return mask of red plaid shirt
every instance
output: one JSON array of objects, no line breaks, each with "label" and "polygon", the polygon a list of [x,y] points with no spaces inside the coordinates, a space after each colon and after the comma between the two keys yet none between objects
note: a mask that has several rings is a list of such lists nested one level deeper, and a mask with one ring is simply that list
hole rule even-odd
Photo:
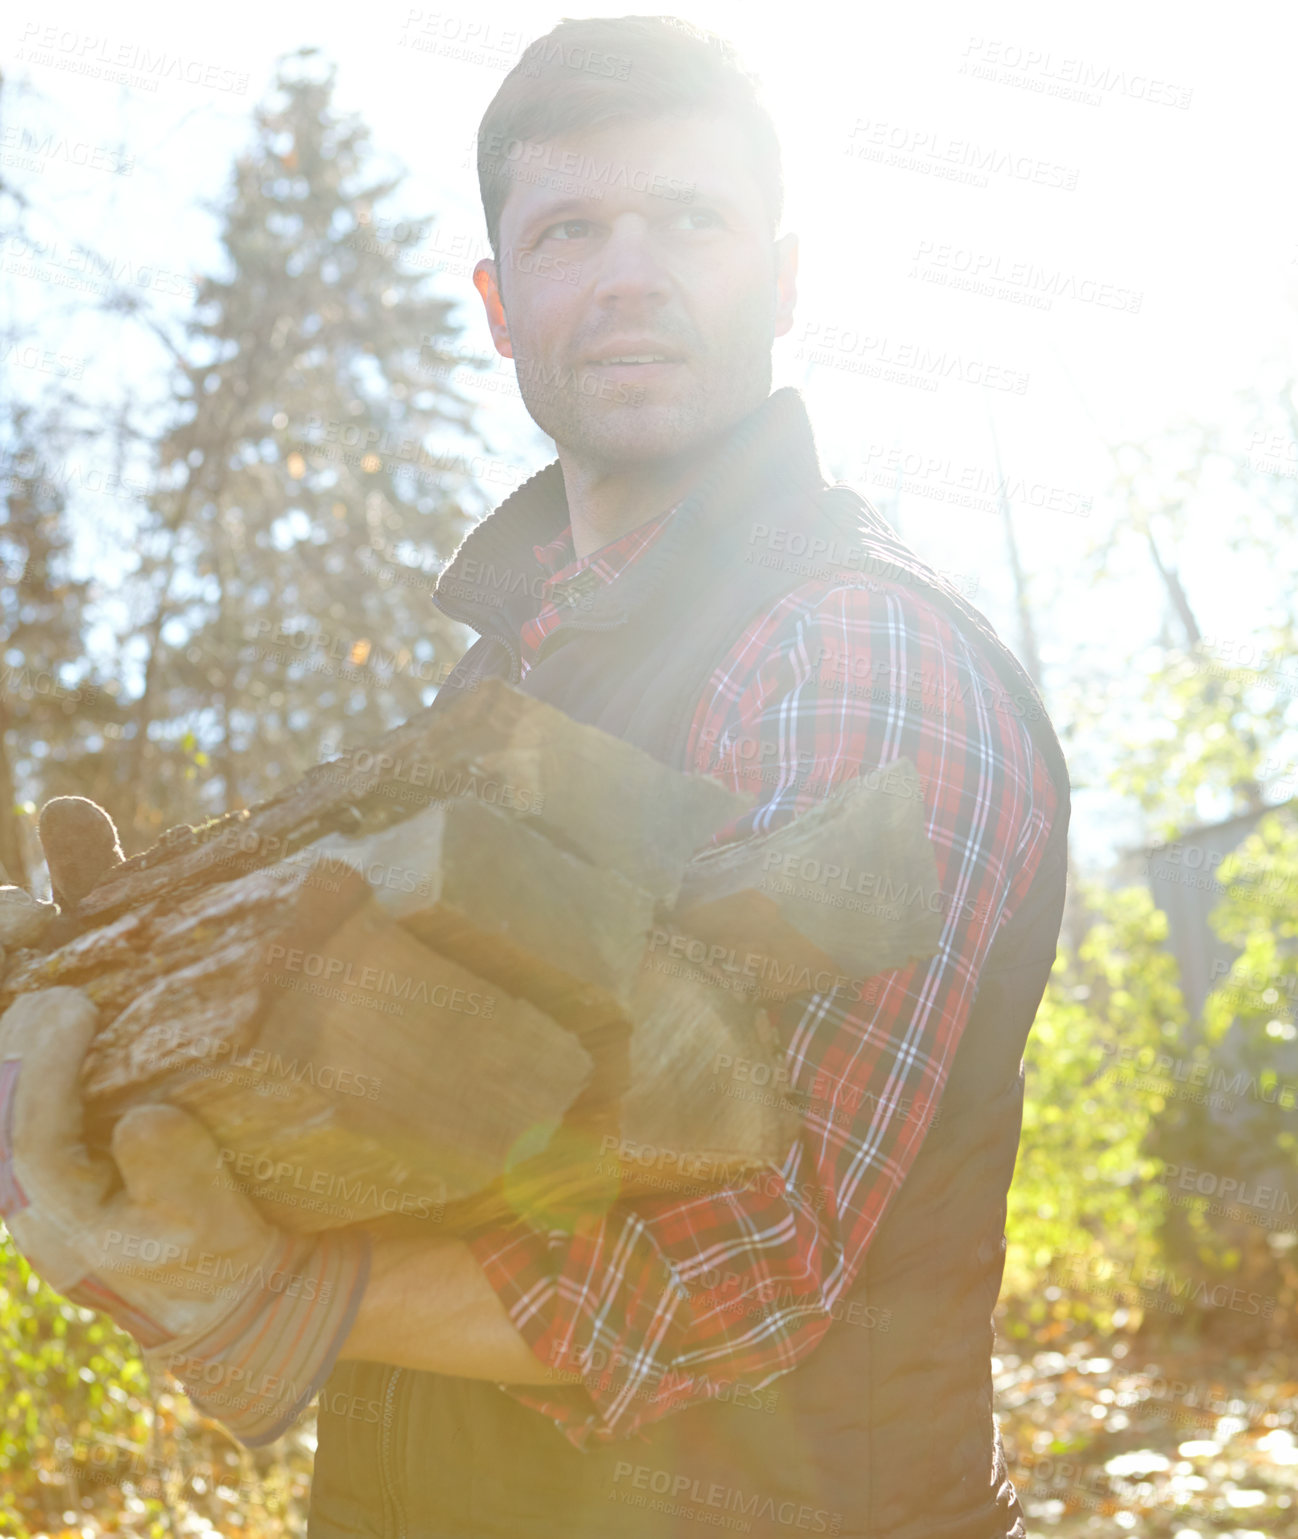
[{"label": "red plaid shirt", "polygon": [[[1020,903],[1038,865],[1056,807],[1054,786],[1021,718],[994,704],[1006,695],[985,655],[924,598],[894,583],[849,574],[801,584],[756,620],[714,672],[698,703],[688,744],[692,767],[760,800],[756,810],[716,836],[721,842],[778,827],[843,781],[906,756],[918,767],[946,916],[936,956],[880,975],[848,999],[842,989],[785,1005],[788,1087],[809,1096],[800,1137],[776,1176],[721,1191],[624,1203],[566,1233],[519,1224],[474,1235],[471,1250],[523,1336],[555,1375],[555,1385],[503,1386],[509,1394],[553,1419],[572,1443],[619,1439],[675,1410],[717,1395],[755,1406],[774,1404],[765,1386],[803,1361],[838,1316],[874,1234],[930,1126],[995,934]],[[581,561],[574,560],[570,531],[536,553],[555,583],[589,567],[610,584],[653,543],[672,515],[669,511]],[[561,613],[548,601],[521,636],[524,671]]]}]

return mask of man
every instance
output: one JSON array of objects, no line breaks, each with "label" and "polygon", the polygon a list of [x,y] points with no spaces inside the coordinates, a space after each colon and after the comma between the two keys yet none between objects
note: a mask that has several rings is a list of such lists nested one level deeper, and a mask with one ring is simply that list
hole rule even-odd
[{"label": "man", "polygon": [[[489,105],[479,133],[479,177],[493,251],[474,274],[498,351],[514,360],[528,410],[559,453],[469,535],[438,586],[438,607],[480,632],[445,695],[493,674],[680,767],[712,774],[753,799],[753,810],[719,837],[734,840],[774,828],[859,773],[909,759],[895,793],[922,797],[940,878],[941,941],[933,958],[782,1007],[789,1085],[805,1107],[801,1135],[776,1174],[717,1193],[623,1203],[567,1232],[521,1222],[459,1240],[299,1241],[291,1248],[232,1194],[207,1199],[230,1255],[266,1255],[301,1283],[296,1300],[244,1298],[231,1318],[183,1310],[161,1280],[144,1309],[136,1270],[117,1292],[74,1255],[62,1279],[128,1323],[245,1442],[276,1437],[325,1375],[310,1527],[312,1539],[684,1535],[706,1524],[764,1536],[808,1532],[887,1539],[1004,1539],[1025,1533],[991,1410],[991,1317],[1003,1269],[1005,1200],[1020,1134],[1022,1049],[1054,956],[1063,898],[1069,783],[1057,742],[1029,681],[981,618],[846,488],[826,488],[800,397],[771,389],[771,344],[792,326],[797,243],[777,231],[782,190],[774,129],[726,45],[671,18],[566,21],[531,48]],[[122,1221],[171,1234],[212,1150],[182,1114],[151,1108],[127,1118],[114,1147],[126,1195],[93,1176],[78,1221],[104,1228],[105,1202],[134,1203]],[[69,1126],[13,1167],[6,1209],[20,1245],[57,1251],[38,1228],[73,1178],[50,1174],[75,1138]],[[14,1081],[40,1031],[57,1027],[65,1059],[80,1060],[93,1012],[70,990],[6,1027],[0,1052]],[[162,1175],[140,1155],[168,1138],[185,1168]],[[16,1148],[39,1103],[14,1091]],[[209,1213],[190,1207],[185,1221],[202,1238]]]}]

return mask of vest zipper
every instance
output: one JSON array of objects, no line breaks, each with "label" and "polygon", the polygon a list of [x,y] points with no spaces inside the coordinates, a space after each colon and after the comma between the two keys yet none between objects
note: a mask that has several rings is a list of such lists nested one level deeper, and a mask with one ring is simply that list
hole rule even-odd
[{"label": "vest zipper", "polygon": [[390,1503],[396,1517],[396,1529],[392,1539],[406,1539],[406,1525],[404,1508],[398,1492],[392,1457],[393,1431],[393,1407],[397,1385],[404,1370],[394,1366],[390,1371],[385,1393],[380,1440],[380,1472],[385,1495]]}]

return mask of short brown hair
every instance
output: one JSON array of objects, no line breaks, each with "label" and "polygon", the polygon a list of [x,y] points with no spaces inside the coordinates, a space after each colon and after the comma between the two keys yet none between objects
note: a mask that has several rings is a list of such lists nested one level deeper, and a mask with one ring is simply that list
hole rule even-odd
[{"label": "short brown hair", "polygon": [[530,45],[502,83],[479,124],[476,168],[491,249],[498,257],[500,217],[510,186],[500,152],[488,149],[493,144],[544,143],[564,135],[619,122],[697,114],[724,115],[739,124],[752,150],[754,168],[766,198],[773,228],[778,226],[784,204],[780,146],[774,124],[761,98],[756,80],[739,63],[734,46],[719,36],[673,16],[564,19],[553,30]]}]

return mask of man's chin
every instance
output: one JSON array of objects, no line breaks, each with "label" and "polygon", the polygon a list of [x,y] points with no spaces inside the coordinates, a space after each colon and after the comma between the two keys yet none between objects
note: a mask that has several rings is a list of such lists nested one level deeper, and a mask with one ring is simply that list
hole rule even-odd
[{"label": "man's chin", "polygon": [[718,410],[720,402],[692,399],[655,400],[647,398],[637,401],[582,401],[561,423],[556,421],[553,428],[541,424],[561,448],[609,466],[645,464],[685,456],[712,443],[752,408],[728,402],[726,410]]},{"label": "man's chin", "polygon": [[713,435],[700,426],[697,415],[678,403],[664,403],[618,406],[586,415],[577,426],[575,442],[568,446],[578,453],[610,463],[641,464],[682,456]]}]

